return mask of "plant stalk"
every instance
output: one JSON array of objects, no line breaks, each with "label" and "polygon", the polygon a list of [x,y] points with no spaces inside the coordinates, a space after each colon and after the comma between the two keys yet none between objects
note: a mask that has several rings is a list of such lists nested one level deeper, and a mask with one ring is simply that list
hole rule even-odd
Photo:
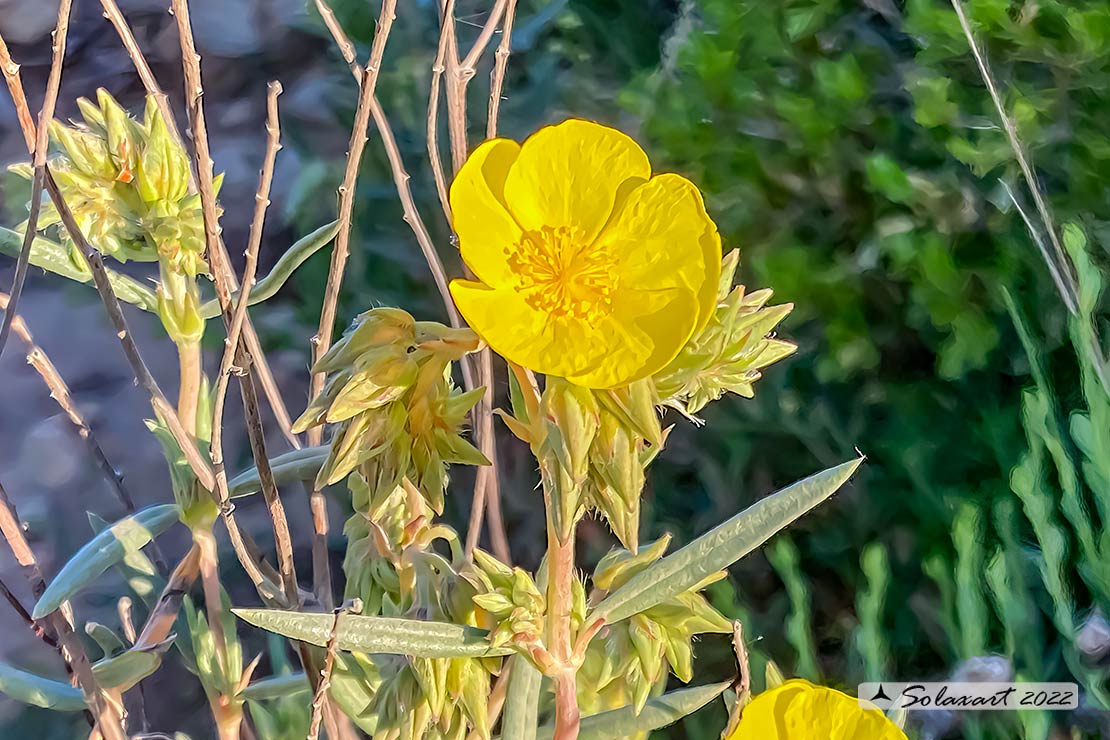
[{"label": "plant stalk", "polygon": [[179,417],[186,431],[191,435],[196,435],[196,429],[197,409],[201,382],[201,352],[199,342],[184,342],[178,345],[179,363],[179,392],[177,408]]},{"label": "plant stalk", "polygon": [[561,538],[555,525],[552,501],[548,500],[548,611],[549,649],[556,666],[556,672],[552,677],[555,686],[556,710],[554,740],[576,740],[579,734],[580,716],[577,698],[576,675],[578,667],[573,654],[573,642],[571,632],[571,612],[573,601],[572,583],[575,576],[575,538],[573,525],[565,538]]}]

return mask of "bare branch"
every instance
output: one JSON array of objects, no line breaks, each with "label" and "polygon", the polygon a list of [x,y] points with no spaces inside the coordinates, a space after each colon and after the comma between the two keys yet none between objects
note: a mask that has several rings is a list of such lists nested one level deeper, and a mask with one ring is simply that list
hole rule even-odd
[{"label": "bare branch", "polygon": [[[182,141],[168,97],[158,83],[145,57],[115,0],[101,0],[105,16],[112,22],[140,77],[148,94],[154,97],[167,127],[178,142]],[[243,332],[246,342],[246,349],[254,360],[252,367],[268,399],[276,420],[284,435],[295,449],[301,446],[299,440],[291,431],[291,418],[248,314]],[[218,242],[218,259],[212,268],[219,270],[232,291],[237,288],[236,277],[231,268],[225,246],[220,238]],[[197,186],[195,173],[190,171],[190,190],[196,192]]]},{"label": "bare branch", "polygon": [[[201,456],[174,409],[149,371],[132,337],[121,307],[107,274],[100,252],[91,246],[85,238],[51,174],[48,163],[44,168],[44,184],[59,214],[63,225],[86,264],[137,381],[147,391],[155,410],[161,417],[180,447],[193,472],[205,487],[211,489],[214,480],[209,462]],[[6,53],[6,47],[0,39],[6,59],[0,61],[0,66],[17,107],[26,109],[26,99],[17,68]],[[34,130],[24,127],[24,138],[34,139]],[[30,119],[20,113],[20,123],[26,126]]]},{"label": "bare branch", "polygon": [[327,706],[328,692],[331,682],[337,648],[339,622],[341,618],[350,609],[345,605],[335,610],[333,621],[326,644],[326,654],[324,666],[320,672],[320,679],[316,687],[312,703],[312,710],[307,740],[317,740],[322,722]]},{"label": "bare branch", "polygon": [[[9,306],[5,311],[3,321],[0,325],[0,356],[10,334],[13,319],[17,313],[28,269],[32,244],[37,231],[43,192],[43,186],[49,141],[49,132],[58,96],[65,53],[72,0],[60,0],[56,25],[53,35],[53,47],[52,60],[43,104],[39,116],[34,148],[32,152],[34,169],[29,217],[11,288]],[[10,56],[4,43],[4,54],[9,58],[3,61],[6,68],[10,62]]]},{"label": "bare branch", "polygon": [[445,69],[445,63],[450,42],[450,35],[454,30],[454,21],[453,16],[455,0],[446,0],[441,15],[441,25],[436,58],[432,68],[428,109],[426,136],[426,142],[429,160],[441,205],[448,223],[452,223],[453,217],[449,200],[448,185],[439,150],[439,105],[441,80]]},{"label": "bare branch", "polygon": [[210,449],[216,481],[215,493],[236,554],[260,594],[269,601],[280,601],[277,589],[262,572],[260,559],[254,549],[248,548],[233,514],[223,455],[223,420],[227,390],[232,373],[236,371],[235,361],[239,353],[239,343],[247,318],[249,297],[255,281],[261,236],[277,152],[280,148],[280,132],[277,111],[277,96],[283,91],[279,82],[271,82],[268,89],[267,144],[255,199],[255,211],[249,237],[242,286],[230,325],[214,391],[214,403]]},{"label": "bare branch", "polygon": [[495,32],[503,14],[509,4],[509,0],[497,0],[489,16],[480,31],[477,39],[469,52],[460,64],[460,72],[468,79],[474,76],[476,64]]},{"label": "bare branch", "polygon": [[[63,612],[67,607],[63,605],[63,609],[56,610],[44,618],[61,646],[63,658],[76,676],[87,704],[95,715],[98,728],[107,740],[125,740],[126,736],[121,717],[113,702],[106,701],[95,681],[88,658],[80,641],[74,634],[71,624]],[[23,568],[35,598],[39,598],[45,591],[46,585],[36,559],[25,536],[24,528],[5,489],[0,484],[0,531],[16,559]]]},{"label": "bare branch", "polygon": [[[91,429],[75,405],[69,387],[43,349],[35,343],[32,334],[21,316],[15,315],[12,324],[14,332],[26,346],[27,350],[26,358],[29,365],[36,370],[51,394],[50,395],[77,429],[79,435],[86,443],[94,459],[111,486],[114,493],[129,514],[135,512],[135,503],[124,485],[122,476],[107,458]],[[9,305],[9,299],[6,294],[0,293],[0,310]]]},{"label": "bare branch", "polygon": [[[359,80],[360,92],[350,140],[343,181],[339,189],[339,230],[334,243],[318,330],[314,344],[314,362],[323,356],[331,346],[338,300],[349,250],[352,215],[358,171],[367,138],[370,111],[386,43],[395,17],[396,0],[383,0],[368,63]],[[325,378],[323,373],[315,373],[311,379],[310,398],[321,393]],[[309,444],[319,444],[323,432],[318,428],[309,432]]]},{"label": "bare branch", "polygon": [[509,0],[504,15],[501,40],[495,53],[495,65],[490,78],[490,95],[487,122],[487,139],[496,138],[500,104],[502,99],[503,85],[511,49],[511,38],[516,6],[516,0]]}]

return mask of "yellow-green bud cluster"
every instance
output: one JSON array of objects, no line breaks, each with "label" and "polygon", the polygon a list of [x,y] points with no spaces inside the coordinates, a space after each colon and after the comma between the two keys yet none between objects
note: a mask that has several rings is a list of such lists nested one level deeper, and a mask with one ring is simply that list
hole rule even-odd
[{"label": "yellow-green bud cluster", "polygon": [[[590,644],[578,678],[578,697],[584,712],[592,713],[631,704],[640,712],[656,686],[665,679],[668,668],[684,683],[692,679],[692,641],[694,635],[704,633],[728,633],[732,624],[707,602],[698,591],[726,575],[719,571],[686,591],[627,620],[605,627]],[[617,588],[661,558],[670,542],[666,536],[642,548],[637,554],[621,548],[614,549],[600,561],[593,577],[593,584],[599,597]]]},{"label": "yellow-green bud cluster", "polygon": [[375,508],[407,478],[437,514],[442,511],[448,463],[489,464],[483,455],[460,435],[467,414],[483,395],[481,389],[463,393],[451,383],[449,365],[479,348],[479,338],[469,329],[454,329],[435,322],[416,322],[408,313],[396,308],[376,308],[361,314],[343,337],[312,369],[331,374],[323,393],[313,400],[293,428],[298,432],[329,422],[337,425],[328,458],[317,477],[318,486],[338,482],[357,469],[370,486],[370,505]]},{"label": "yellow-green bud cluster", "polygon": [[793,305],[765,306],[773,292],[767,289],[746,293],[744,286],[732,286],[739,252],[735,250],[724,257],[716,311],[704,328],[688,342],[676,359],[653,378],[662,404],[673,407],[688,415],[693,415],[728,391],[749,398],[754,395],[753,385],[761,376],[762,369],[792,354],[797,349],[794,344],[773,337],[773,329],[792,311]]},{"label": "yellow-green bud cluster", "polygon": [[527,646],[537,644],[541,641],[544,633],[544,618],[547,602],[530,575],[520,568],[511,568],[483,551],[476,549],[472,566],[463,571],[463,575],[477,590],[473,603],[488,615],[492,624],[490,640],[494,647],[509,645],[522,647],[526,652]]},{"label": "yellow-green bud cluster", "polygon": [[[194,277],[207,269],[203,256],[205,241],[199,195],[189,193],[189,157],[169,130],[153,98],[148,98],[142,122],[131,117],[107,91],[99,89],[96,104],[86,99],[77,101],[84,121],[69,126],[53,120],[50,125],[51,139],[61,152],[51,163],[51,170],[84,235],[97,249],[119,260],[165,261],[172,271]],[[44,206],[39,226],[46,227],[61,221],[56,209],[49,204]],[[25,165],[13,169],[29,177],[31,170]]]},{"label": "yellow-green bud cluster", "polygon": [[475,737],[488,740],[490,736],[488,713],[490,674],[480,660],[471,658],[439,659],[408,658],[403,656],[375,656],[373,660],[377,668],[380,682],[363,714],[374,719],[374,737],[385,737],[400,740],[464,740],[473,732]]}]

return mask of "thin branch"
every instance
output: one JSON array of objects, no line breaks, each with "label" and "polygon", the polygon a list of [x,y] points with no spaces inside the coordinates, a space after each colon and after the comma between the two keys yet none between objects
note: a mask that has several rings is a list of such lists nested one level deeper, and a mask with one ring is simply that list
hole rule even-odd
[{"label": "thin branch", "polygon": [[[115,0],[101,0],[105,16],[113,24],[139,75],[149,95],[154,97],[168,129],[178,142],[183,144],[168,97],[158,83],[145,57]],[[301,446],[299,440],[291,431],[292,420],[261,346],[259,339],[248,314],[243,332],[246,342],[246,348],[254,360],[252,367],[266,395],[277,422],[283,434],[295,449]],[[230,265],[225,246],[220,238],[217,245],[218,258],[212,268],[221,272],[233,292],[237,288],[236,277]],[[190,169],[189,178],[190,191],[197,192],[195,173]]]},{"label": "thin branch", "polygon": [[280,148],[280,132],[277,111],[277,97],[283,91],[279,82],[271,82],[268,88],[267,145],[255,200],[255,211],[248,242],[242,285],[228,332],[215,387],[210,449],[216,481],[216,496],[237,557],[261,595],[269,601],[280,601],[277,589],[262,572],[257,553],[247,547],[233,514],[223,454],[223,419],[226,403],[226,394],[232,373],[236,372],[235,359],[238,354],[240,338],[246,323],[249,296],[255,282],[262,231],[277,152]]},{"label": "thin branch", "polygon": [[[487,346],[477,354],[477,386],[485,387],[485,393],[473,411],[474,424],[479,448],[492,465],[478,469],[476,476],[465,552],[472,553],[480,536],[484,514],[490,530],[492,548],[495,554],[506,562],[511,562],[507,539],[501,513],[496,440],[492,418],[493,404],[493,370],[491,350]],[[441,33],[441,43],[445,48],[448,82],[446,90],[449,134],[454,172],[458,173],[469,154],[466,131],[466,88],[474,74],[474,65],[494,31],[506,4],[506,0],[498,0],[477,41],[461,65],[459,61],[454,16],[447,11],[454,6],[451,0],[444,0]],[[468,268],[467,275],[473,277]]]},{"label": "thin branch", "polygon": [[[71,623],[64,614],[65,604],[62,609],[52,611],[44,620],[56,636],[57,642],[61,645],[63,658],[76,676],[86,702],[95,715],[98,728],[107,740],[124,740],[126,736],[121,717],[113,703],[105,700],[94,678],[88,658],[80,641],[74,634]],[[0,531],[16,559],[22,567],[31,587],[32,594],[37,599],[46,591],[46,585],[36,559],[27,540],[22,522],[5,489],[0,484]]]},{"label": "thin branch", "polygon": [[167,128],[178,143],[182,141],[168,97],[157,81],[135,37],[115,0],[100,0],[104,11],[104,15],[114,26],[140,77],[148,94],[154,98]]},{"label": "thin branch", "polygon": [[[48,148],[50,124],[53,120],[60,84],[65,53],[72,0],[60,0],[53,40],[52,60],[43,104],[39,116],[34,148],[32,152],[34,169],[29,217],[10,292],[11,299],[0,327],[0,356],[10,334],[13,319],[17,313],[28,269],[32,244],[37,231],[42,199]],[[6,67],[11,60],[4,43],[4,54],[10,58],[3,60]]]},{"label": "thin branch", "polygon": [[33,155],[35,148],[36,136],[36,127],[25,94],[20,75],[20,66],[13,61],[4,39],[0,35],[0,69],[11,94],[27,149]]},{"label": "thin branch", "polygon": [[[331,346],[338,300],[349,250],[351,226],[357,176],[366,142],[371,107],[386,43],[395,17],[396,0],[383,0],[368,62],[359,80],[360,92],[348,148],[348,153],[343,180],[339,190],[339,230],[335,239],[318,330],[314,340],[314,361],[318,361]],[[323,372],[312,375],[309,397],[316,397],[322,390],[325,378]],[[311,445],[319,444],[322,437],[322,430],[309,431],[309,441]]]},{"label": "thin branch", "polygon": [[460,72],[468,78],[474,77],[476,64],[495,32],[499,23],[509,4],[509,0],[497,0],[470,51],[460,65]]},{"label": "thin branch", "polygon": [[[133,499],[124,485],[122,475],[109,461],[88,424],[75,405],[69,387],[43,349],[35,343],[32,334],[21,316],[14,315],[13,330],[27,348],[26,360],[29,365],[36,370],[49,391],[50,395],[77,429],[78,434],[86,443],[94,459],[111,486],[114,493],[128,513],[133,513],[136,509]],[[9,296],[0,292],[0,310],[9,304]]]},{"label": "thin branch", "polygon": [[453,15],[455,0],[446,0],[441,15],[441,25],[436,58],[432,68],[427,119],[426,142],[430,164],[433,174],[440,203],[448,223],[454,222],[450,205],[447,181],[439,149],[439,105],[441,81],[445,70],[445,63],[450,42],[450,34],[454,29]]},{"label": "thin branch", "polygon": [[502,37],[495,53],[495,63],[490,79],[490,95],[487,122],[487,139],[496,138],[500,104],[508,62],[511,51],[511,38],[516,6],[516,0],[509,0],[505,10],[502,31]]},{"label": "thin branch", "polygon": [[409,183],[411,178],[405,169],[402,158],[387,117],[378,101],[374,98],[371,102],[371,110],[390,164],[393,177],[403,209],[403,218],[413,231],[433,277],[434,281],[448,314],[450,323],[456,329],[464,324],[450,295],[447,275],[427,229],[416,207]]},{"label": "thin branch", "polygon": [[45,629],[34,620],[31,615],[16,596],[2,580],[0,580],[0,592],[16,612],[22,621],[44,642],[48,645],[56,649],[58,648],[58,642],[53,636],[47,633]]},{"label": "thin branch", "polygon": [[327,707],[328,692],[331,682],[337,648],[339,623],[342,616],[348,611],[348,607],[344,605],[334,611],[334,617],[326,644],[326,654],[324,666],[320,672],[320,679],[316,687],[311,707],[312,709],[309,729],[306,740],[317,740],[324,715]]}]

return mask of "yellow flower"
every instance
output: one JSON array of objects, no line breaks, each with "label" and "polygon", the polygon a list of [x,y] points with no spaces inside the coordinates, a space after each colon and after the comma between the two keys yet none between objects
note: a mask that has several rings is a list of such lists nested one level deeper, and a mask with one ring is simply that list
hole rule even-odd
[{"label": "yellow flower", "polygon": [[739,724],[727,740],[906,740],[906,735],[878,709],[863,709],[857,699],[835,690],[815,685],[800,679],[793,679],[776,688],[757,695],[743,710]]},{"label": "yellow flower", "polygon": [[721,258],[720,238],[695,185],[675,174],[652,174],[647,156],[631,138],[620,132],[593,122],[573,119],[534,132],[522,145],[507,139],[490,139],[475,150],[460,171],[451,188],[450,199],[462,257],[480,282],[454,280],[450,288],[457,306],[472,328],[498,353],[519,365],[593,389],[622,386],[662,369],[709,318],[715,305]]}]

